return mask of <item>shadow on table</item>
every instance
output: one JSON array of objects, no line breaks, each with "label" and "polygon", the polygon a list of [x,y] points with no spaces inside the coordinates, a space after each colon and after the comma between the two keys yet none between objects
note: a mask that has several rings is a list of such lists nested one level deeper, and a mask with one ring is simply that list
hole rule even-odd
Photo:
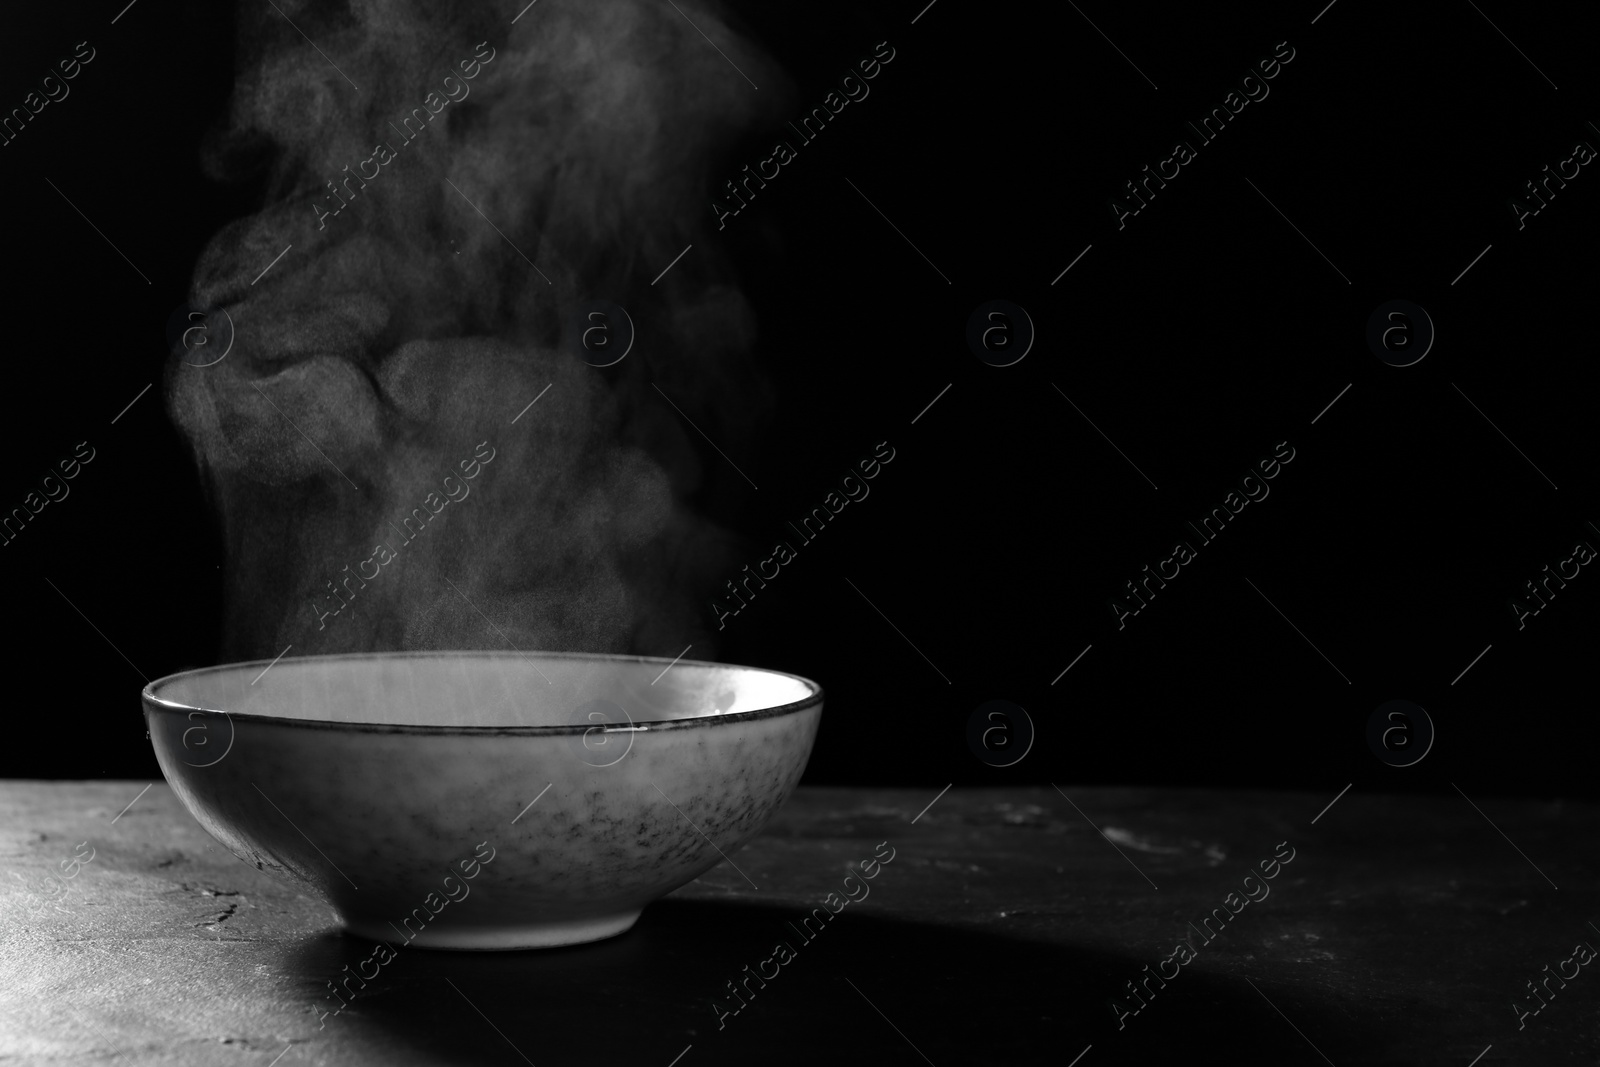
[{"label": "shadow on table", "polygon": [[[1092,1043],[1082,1066],[1153,1063],[1179,1053],[1240,1064],[1324,1063],[1308,1042],[1339,1064],[1390,1062],[1398,1046],[1432,1020],[1359,1001],[1319,1002],[1300,988],[1255,978],[1259,993],[1244,981],[1187,968],[1119,1031],[1108,1001],[1154,960],[1019,940],[972,930],[844,913],[808,943],[795,931],[799,909],[667,900],[652,905],[629,934],[585,946],[509,953],[463,953],[404,948],[339,1016],[328,1016],[325,1031],[413,1049],[430,1062],[486,1064],[668,1064],[692,1044],[680,1067],[712,1063],[822,1063],[824,1056],[848,1055],[854,1062],[894,1064],[1067,1064]],[[284,965],[305,980],[306,1001],[334,1005],[324,982],[371,955],[371,942],[331,932],[295,948]],[[719,1021],[713,1002],[736,1008],[725,984],[754,972],[781,940],[795,956],[749,998],[746,1008]]]}]

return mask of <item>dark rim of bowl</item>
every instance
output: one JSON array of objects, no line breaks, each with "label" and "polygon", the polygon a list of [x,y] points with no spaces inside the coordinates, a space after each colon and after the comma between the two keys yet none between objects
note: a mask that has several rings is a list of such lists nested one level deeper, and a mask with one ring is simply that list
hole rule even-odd
[{"label": "dark rim of bowl", "polygon": [[641,732],[694,728],[777,717],[805,710],[823,703],[824,693],[821,684],[802,676],[770,669],[705,661],[600,653],[560,652],[507,653],[490,650],[423,650],[402,652],[349,653],[236,662],[176,672],[148,682],[141,693],[146,717],[152,709],[225,715],[229,719],[255,723],[373,733],[393,733],[543,736],[580,735],[597,728],[580,724],[533,726],[445,726],[393,723],[337,722],[238,712],[203,707],[155,696],[154,690],[173,679],[256,666],[292,662],[395,658],[456,657],[511,658],[515,656],[606,660],[619,663],[655,663],[757,671],[797,680],[813,691],[804,698],[790,703],[751,711],[669,720],[656,720],[600,727],[604,733]]}]

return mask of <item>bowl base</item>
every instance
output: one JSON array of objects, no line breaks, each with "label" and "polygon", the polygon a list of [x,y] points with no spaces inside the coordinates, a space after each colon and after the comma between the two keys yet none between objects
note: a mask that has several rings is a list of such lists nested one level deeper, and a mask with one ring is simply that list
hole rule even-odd
[{"label": "bowl base", "polygon": [[[467,951],[508,951],[566,946],[596,941],[622,934],[631,928],[642,914],[642,908],[598,917],[486,927],[469,927],[425,929],[403,944],[428,949]],[[357,936],[394,945],[394,926],[380,920],[373,921],[362,917],[350,917],[343,923],[346,931]]]}]

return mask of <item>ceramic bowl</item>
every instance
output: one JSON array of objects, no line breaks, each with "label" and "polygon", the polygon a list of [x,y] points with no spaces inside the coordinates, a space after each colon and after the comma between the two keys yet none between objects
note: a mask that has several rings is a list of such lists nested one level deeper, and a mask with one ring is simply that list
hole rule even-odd
[{"label": "ceramic bowl", "polygon": [[155,754],[175,793],[205,829],[243,861],[301,883],[333,906],[350,932],[372,939],[446,949],[515,949],[573,944],[617,935],[632,927],[645,905],[725,861],[763,826],[795,788],[807,763],[822,712],[823,690],[809,679],[774,671],[696,661],[563,653],[417,652],[287,658],[186,671],[151,682],[141,694]]}]

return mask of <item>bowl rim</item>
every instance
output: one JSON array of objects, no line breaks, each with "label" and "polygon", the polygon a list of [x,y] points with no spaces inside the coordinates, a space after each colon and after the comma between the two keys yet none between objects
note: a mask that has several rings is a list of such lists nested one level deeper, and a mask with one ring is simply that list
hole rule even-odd
[{"label": "bowl rim", "polygon": [[[772,718],[801,712],[823,704],[824,690],[818,682],[800,675],[768,668],[709,661],[626,654],[546,651],[527,652],[478,649],[474,650],[414,650],[337,653],[238,661],[179,671],[149,681],[140,692],[146,719],[154,711],[223,715],[230,721],[353,732],[483,736],[504,735],[527,736],[560,736],[584,734],[599,728],[603,733],[650,732],[677,729],[707,728],[722,724]],[[811,693],[795,702],[748,711],[670,720],[653,720],[596,726],[579,723],[531,726],[484,726],[338,722],[208,708],[155,695],[155,689],[175,679],[262,665],[267,668],[288,661],[462,657],[511,659],[518,657],[606,660],[621,663],[656,663],[754,671],[791,678],[808,687]]]}]

